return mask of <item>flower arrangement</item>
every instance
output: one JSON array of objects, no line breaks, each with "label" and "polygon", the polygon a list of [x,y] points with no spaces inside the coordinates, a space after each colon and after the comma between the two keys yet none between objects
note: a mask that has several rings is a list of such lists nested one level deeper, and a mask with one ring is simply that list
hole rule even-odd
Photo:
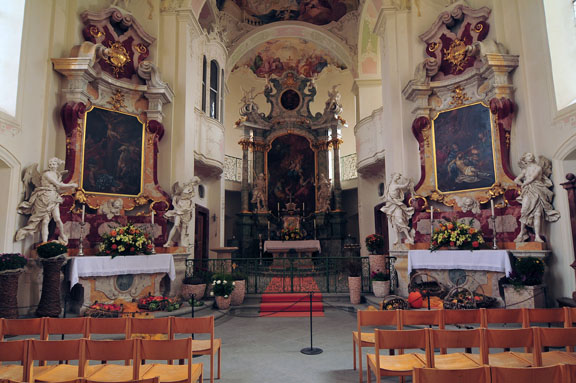
[{"label": "flower arrangement", "polygon": [[367,249],[370,253],[375,254],[379,251],[382,251],[384,244],[384,237],[378,234],[370,234],[372,235],[368,235],[365,239],[365,244]]},{"label": "flower arrangement", "polygon": [[374,281],[389,281],[390,279],[390,275],[385,273],[381,271],[373,271],[371,274],[371,280]]},{"label": "flower arrangement", "polygon": [[526,257],[524,258],[515,258],[510,276],[506,278],[506,283],[510,284],[516,287],[529,286],[533,286],[542,284],[545,267],[543,261],[534,257]]},{"label": "flower arrangement", "polygon": [[235,288],[235,282],[230,274],[220,273],[213,275],[212,286],[212,290],[210,293],[211,296],[221,296],[227,299]]},{"label": "flower arrangement", "polygon": [[468,224],[455,221],[451,221],[441,224],[439,228],[435,229],[431,239],[430,250],[434,251],[443,246],[447,246],[456,247],[460,249],[469,249],[471,250],[478,249],[485,243],[481,231],[478,230],[472,227],[473,219],[471,219]]},{"label": "flower arrangement", "polygon": [[39,257],[44,259],[51,258],[67,253],[68,249],[66,245],[56,241],[52,241],[48,242],[44,242],[39,244],[36,248],[37,253]]},{"label": "flower arrangement", "polygon": [[27,258],[18,253],[4,253],[0,255],[0,272],[20,269],[24,267],[27,263]]},{"label": "flower arrangement", "polygon": [[283,228],[280,233],[280,237],[283,241],[296,240],[301,240],[303,237],[303,235],[299,228],[295,228],[291,229]]},{"label": "flower arrangement", "polygon": [[180,308],[181,304],[180,300],[174,298],[170,298],[163,296],[152,296],[151,294],[138,300],[138,308],[147,310],[152,311],[159,311],[159,310],[171,312]]},{"label": "flower arrangement", "polygon": [[139,229],[130,224],[115,228],[109,234],[105,234],[102,236],[103,240],[99,247],[100,252],[99,255],[115,257],[115,256],[122,255],[151,254],[153,248],[153,244],[149,238],[148,234],[144,233]]}]

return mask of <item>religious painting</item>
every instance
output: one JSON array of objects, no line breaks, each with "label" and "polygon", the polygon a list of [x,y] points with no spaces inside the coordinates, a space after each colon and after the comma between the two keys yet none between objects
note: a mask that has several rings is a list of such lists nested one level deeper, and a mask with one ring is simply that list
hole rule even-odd
[{"label": "religious painting", "polygon": [[267,155],[267,165],[269,181],[268,188],[268,210],[276,212],[279,208],[284,209],[286,203],[291,202],[296,203],[296,207],[301,210],[304,205],[304,211],[313,211],[315,200],[315,156],[308,140],[300,135],[288,134],[277,138],[273,141]]},{"label": "religious painting", "polygon": [[491,114],[489,108],[481,103],[476,103],[441,112],[436,117],[432,123],[435,165],[436,188],[441,192],[455,192],[486,188],[490,188],[496,183],[495,158],[493,143],[493,132]]},{"label": "religious painting", "polygon": [[84,148],[82,165],[81,186],[84,191],[90,193],[135,196],[139,195],[142,189],[143,165],[143,150],[145,130],[145,125],[136,115],[119,112],[99,107],[94,107],[86,114],[85,123]]}]

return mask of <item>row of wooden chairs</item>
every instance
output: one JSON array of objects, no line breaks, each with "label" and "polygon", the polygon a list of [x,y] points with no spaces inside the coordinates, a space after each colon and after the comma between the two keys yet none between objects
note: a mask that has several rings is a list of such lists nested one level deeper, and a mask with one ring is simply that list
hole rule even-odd
[{"label": "row of wooden chairs", "polygon": [[[192,363],[194,339],[190,338],[167,340],[129,339],[121,340],[92,340],[88,339],[56,340],[40,340],[32,339],[0,342],[0,361],[21,362],[21,365],[9,364],[0,366],[0,379],[8,379],[21,382],[60,382],[83,378],[103,382],[120,382],[158,377],[160,382],[203,382],[203,363]],[[144,364],[146,360],[166,360],[170,364],[160,363]],[[173,365],[172,360],[186,360],[185,364]],[[123,361],[125,365],[102,363],[109,361]],[[60,361],[60,364],[46,364],[50,361]],[[90,364],[93,360],[102,364]],[[69,363],[76,360],[76,364]]]},{"label": "row of wooden chairs", "polygon": [[576,383],[576,365],[570,365],[561,364],[545,367],[518,368],[510,367],[494,367],[484,366],[467,369],[455,369],[447,370],[431,368],[415,368],[413,374],[413,383],[469,383],[473,382],[484,383],[507,383],[511,382],[534,383],[539,383],[543,382],[552,383]]},{"label": "row of wooden chairs", "polygon": [[372,330],[365,331],[364,327],[377,327],[388,326],[399,330],[411,326],[435,326],[442,329],[449,325],[471,325],[483,328],[496,324],[512,324],[525,328],[540,324],[574,327],[576,323],[576,308],[566,308],[536,309],[484,309],[462,310],[398,310],[390,311],[362,310],[357,313],[357,331],[353,331],[353,365],[356,370],[358,359],[359,379],[362,383],[362,347],[375,347],[374,334]]},{"label": "row of wooden chairs", "polygon": [[[131,380],[121,383],[158,383],[160,382],[159,377],[152,377],[154,378],[142,379]],[[74,379],[69,381],[61,382],[57,382],[60,383],[110,383],[108,382],[102,382],[89,379],[85,378],[77,378],[79,379]],[[7,379],[0,379],[0,383],[20,383],[22,382],[18,381]]]},{"label": "row of wooden chairs", "polygon": [[89,317],[67,318],[42,318],[20,319],[0,319],[0,340],[4,340],[8,336],[33,336],[43,340],[55,339],[55,336],[72,335],[89,339],[96,335],[100,338],[107,335],[120,335],[126,339],[139,338],[145,337],[150,334],[162,334],[167,339],[176,339],[177,334],[184,334],[188,336],[194,336],[202,333],[207,339],[197,339],[193,344],[193,355],[208,355],[210,359],[210,382],[214,383],[214,357],[217,353],[217,379],[221,377],[221,338],[215,338],[214,329],[214,316],[193,318],[185,317],[146,318],[93,318]]},{"label": "row of wooden chairs", "polygon": [[[531,328],[501,329],[482,328],[465,330],[452,330],[427,328],[412,330],[375,330],[375,342],[374,353],[367,354],[366,359],[368,370],[368,383],[372,372],[380,383],[382,376],[410,376],[414,368],[461,369],[479,367],[483,365],[499,367],[511,367],[520,368],[549,366],[557,364],[576,364],[576,354],[573,349],[576,344],[576,328],[560,328],[532,327]],[[399,355],[385,355],[383,350],[398,350]],[[470,349],[470,352],[455,351],[447,353],[448,349]],[[545,351],[551,348],[565,348],[565,350]],[[507,351],[505,350],[522,348],[524,351]],[[479,349],[478,353],[471,353],[472,348]],[[493,352],[495,349],[505,349],[501,352]],[[409,349],[418,351],[414,352],[404,352]],[[440,350],[439,355],[435,350]]]}]

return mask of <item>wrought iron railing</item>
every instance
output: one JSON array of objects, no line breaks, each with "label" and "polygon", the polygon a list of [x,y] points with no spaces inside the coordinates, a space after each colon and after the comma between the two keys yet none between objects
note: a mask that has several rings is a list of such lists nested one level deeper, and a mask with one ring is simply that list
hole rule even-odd
[{"label": "wrought iron railing", "polygon": [[[348,267],[351,257],[300,257],[294,256],[260,258],[206,259],[198,261],[192,259],[186,260],[186,276],[193,276],[200,271],[203,275],[206,270],[215,273],[229,273],[233,271],[239,272],[245,275],[247,292],[259,294],[267,292],[300,292],[309,291],[313,288],[325,293],[348,293]],[[371,292],[370,265],[368,257],[355,257],[361,261],[362,269],[362,292]],[[394,257],[387,257],[391,278],[392,291],[397,285],[397,279],[394,267]],[[272,285],[273,289],[267,289]]]},{"label": "wrought iron railing", "polygon": [[343,156],[340,159],[341,177],[342,181],[358,178],[357,167],[357,155],[358,154],[354,153],[349,155]]},{"label": "wrought iron railing", "polygon": [[225,180],[241,182],[242,178],[242,160],[243,159],[227,155],[226,154],[224,161],[224,170]]}]

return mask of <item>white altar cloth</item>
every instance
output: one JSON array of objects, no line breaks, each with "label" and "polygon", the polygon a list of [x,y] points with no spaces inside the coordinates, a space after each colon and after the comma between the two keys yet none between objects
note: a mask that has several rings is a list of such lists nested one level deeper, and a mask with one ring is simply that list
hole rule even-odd
[{"label": "white altar cloth", "polygon": [[121,275],[132,274],[140,274],[167,273],[172,281],[176,277],[174,261],[171,254],[156,254],[153,255],[118,256],[114,258],[107,256],[82,256],[70,258],[69,279],[72,287],[79,282],[79,278],[84,277]]},{"label": "white altar cloth", "polygon": [[296,250],[298,252],[312,252],[316,251],[321,252],[320,240],[299,240],[295,241],[264,241],[264,251],[273,252],[286,252],[292,249]]},{"label": "white altar cloth", "polygon": [[413,269],[449,269],[482,270],[489,271],[504,272],[506,276],[510,275],[512,269],[507,250],[438,250],[433,252],[429,250],[410,250],[408,253],[408,265],[407,270],[409,275]]}]

